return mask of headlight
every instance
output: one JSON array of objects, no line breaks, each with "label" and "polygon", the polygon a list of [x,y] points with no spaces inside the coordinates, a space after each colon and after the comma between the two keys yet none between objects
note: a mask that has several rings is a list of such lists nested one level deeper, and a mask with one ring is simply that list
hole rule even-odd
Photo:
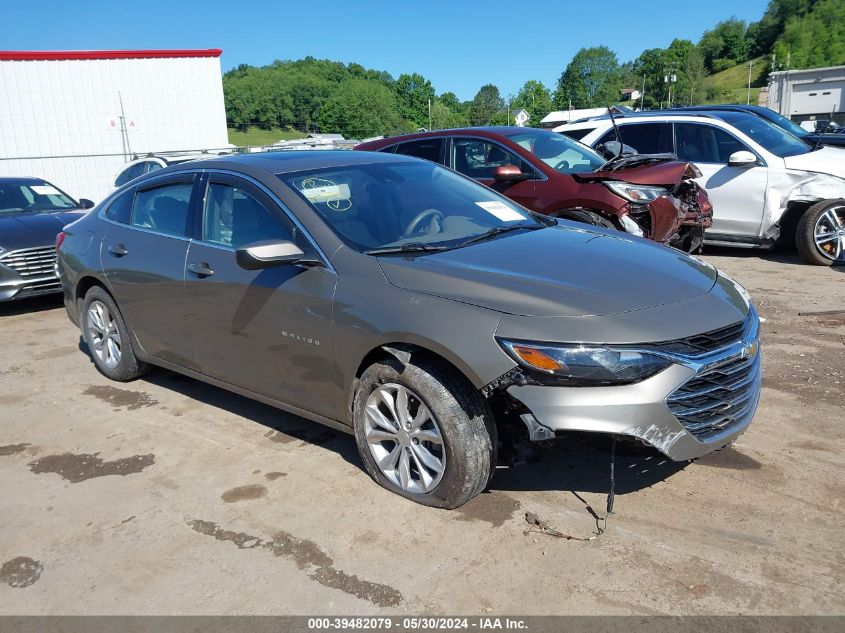
[{"label": "headlight", "polygon": [[654,200],[665,194],[667,191],[664,187],[647,186],[615,181],[605,181],[604,184],[616,194],[631,202],[640,203],[646,203]]},{"label": "headlight", "polygon": [[579,386],[591,386],[629,384],[641,381],[657,373],[672,364],[670,360],[646,353],[596,346],[570,346],[507,340],[499,341],[509,355],[522,366],[543,374],[551,378],[550,382],[556,382]]}]

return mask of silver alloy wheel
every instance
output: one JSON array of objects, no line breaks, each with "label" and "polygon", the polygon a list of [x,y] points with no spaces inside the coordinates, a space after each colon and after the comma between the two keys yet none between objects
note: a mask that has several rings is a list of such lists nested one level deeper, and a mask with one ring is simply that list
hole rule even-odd
[{"label": "silver alloy wheel", "polygon": [[102,364],[109,368],[114,369],[121,361],[121,337],[114,319],[106,305],[100,301],[96,300],[89,305],[87,316],[87,323],[88,337],[92,346],[92,351]]},{"label": "silver alloy wheel", "polygon": [[814,229],[814,238],[817,249],[824,257],[836,261],[845,260],[845,205],[828,208],[817,220]]},{"label": "silver alloy wheel", "polygon": [[378,386],[367,399],[364,431],[371,454],[383,475],[392,483],[406,492],[417,493],[429,493],[440,483],[446,467],[445,444],[436,419],[421,398],[404,386],[392,382]]}]

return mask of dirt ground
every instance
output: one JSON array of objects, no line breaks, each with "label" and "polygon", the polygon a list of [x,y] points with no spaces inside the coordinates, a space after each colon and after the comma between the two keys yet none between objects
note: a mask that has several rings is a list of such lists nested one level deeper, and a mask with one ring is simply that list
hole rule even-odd
[{"label": "dirt ground", "polygon": [[161,370],[130,384],[111,383],[96,372],[58,298],[0,305],[0,614],[845,614],[845,531],[841,514],[845,497],[845,315],[799,316],[799,312],[845,309],[845,270],[805,266],[790,256],[712,249],[705,258],[748,287],[763,317],[764,389],[755,421],[734,447],[689,464],[669,463],[656,452],[621,450],[617,458],[617,499],[605,533],[592,541],[566,540],[531,531],[524,514],[530,511],[563,533],[585,538],[594,534],[608,488],[609,440],[574,440],[544,452],[540,461],[498,470],[489,491],[456,512],[425,509],[382,490],[367,477],[360,466],[352,438],[216,388]]}]

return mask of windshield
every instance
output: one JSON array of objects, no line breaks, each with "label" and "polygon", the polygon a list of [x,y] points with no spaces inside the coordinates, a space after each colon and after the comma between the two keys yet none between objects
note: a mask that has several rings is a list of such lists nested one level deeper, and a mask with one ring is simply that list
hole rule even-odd
[{"label": "windshield", "polygon": [[558,172],[567,174],[597,170],[606,161],[598,153],[586,146],[564,135],[549,131],[529,128],[522,131],[506,134],[511,140],[533,154]]},{"label": "windshield", "polygon": [[348,166],[277,175],[281,180],[296,191],[323,219],[346,244],[360,252],[408,245],[454,247],[470,238],[483,234],[496,227],[545,226],[529,212],[515,203],[472,181],[433,163],[419,161],[404,163],[380,163]]},{"label": "windshield", "polygon": [[769,120],[776,125],[796,136],[803,139],[811,133],[792,121],[775,111],[767,109],[768,111],[760,115]]},{"label": "windshield", "polygon": [[768,151],[780,157],[787,157],[806,153],[810,151],[810,147],[802,140],[780,127],[761,117],[744,113],[734,112],[721,112],[716,115],[725,122],[729,123],[755,141]]},{"label": "windshield", "polygon": [[6,181],[0,182],[0,213],[34,212],[73,209],[78,208],[77,203],[48,183],[41,181],[28,181]]}]

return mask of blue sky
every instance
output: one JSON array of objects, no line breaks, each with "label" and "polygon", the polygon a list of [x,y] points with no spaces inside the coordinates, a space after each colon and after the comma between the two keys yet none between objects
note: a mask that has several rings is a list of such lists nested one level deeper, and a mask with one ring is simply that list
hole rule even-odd
[{"label": "blue sky", "polygon": [[[526,79],[539,79],[552,88],[575,52],[583,46],[608,45],[624,61],[636,58],[643,49],[667,46],[675,37],[697,40],[705,30],[734,15],[749,22],[760,19],[768,0],[659,0],[608,2],[559,0],[550,2],[428,0],[420,3],[397,0],[234,2],[230,0],[184,0],[129,2],[90,0],[1,0],[0,5],[0,48],[7,50],[56,50],[144,48],[223,48],[223,71],[243,63],[262,65],[277,59],[296,59],[307,55],[347,62],[355,61],[367,67],[388,71],[395,77],[404,72],[419,72],[432,81],[438,93],[452,91],[462,99],[471,99],[481,85],[492,82],[498,85],[503,95],[515,94]],[[520,7],[525,6],[530,13],[523,16]]]}]

